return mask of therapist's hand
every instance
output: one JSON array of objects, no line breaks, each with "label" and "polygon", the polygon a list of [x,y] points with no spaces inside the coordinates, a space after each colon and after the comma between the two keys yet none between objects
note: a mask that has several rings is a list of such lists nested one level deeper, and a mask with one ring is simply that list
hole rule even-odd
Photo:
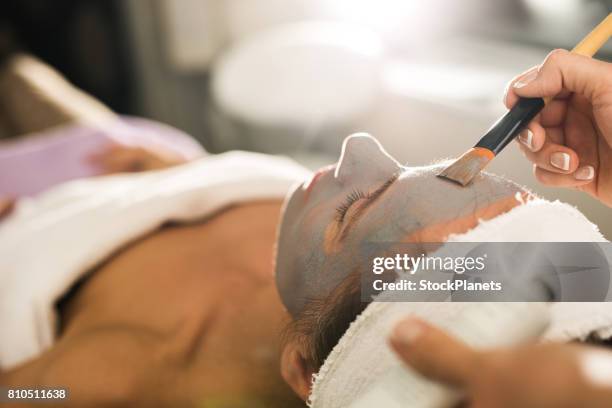
[{"label": "therapist's hand", "polygon": [[590,194],[607,205],[612,207],[612,64],[578,55],[572,54],[564,50],[555,50],[549,54],[541,66],[535,67],[517,77],[509,84],[505,99],[505,103],[508,108],[512,107],[520,97],[555,97],[518,137],[521,149],[529,160],[534,163],[535,176],[542,183],[549,186],[577,188]]},{"label": "therapist's hand", "polygon": [[0,196],[0,221],[5,217],[10,214],[13,208],[15,201],[14,199],[2,196]]},{"label": "therapist's hand", "polygon": [[171,152],[138,147],[118,145],[114,145],[102,151],[92,155],[88,159],[89,162],[96,165],[102,169],[104,174],[108,174],[130,172],[139,172],[163,169],[184,163],[186,161]]},{"label": "therapist's hand", "polygon": [[509,349],[481,352],[472,349],[436,328],[416,319],[410,318],[399,323],[390,337],[390,344],[404,362],[429,379],[459,388],[465,392],[467,406],[473,408],[484,408],[519,407],[523,408],[606,407],[612,406],[612,352],[601,349],[568,344],[526,345]]}]

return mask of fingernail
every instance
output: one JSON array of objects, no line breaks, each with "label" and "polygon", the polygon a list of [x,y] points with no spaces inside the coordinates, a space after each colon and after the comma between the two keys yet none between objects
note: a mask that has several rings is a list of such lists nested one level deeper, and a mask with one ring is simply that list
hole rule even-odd
[{"label": "fingernail", "polygon": [[538,74],[538,70],[534,69],[522,77],[513,84],[513,87],[518,89],[523,87],[527,85],[531,82],[536,78]]},{"label": "fingernail", "polygon": [[560,152],[556,152],[551,155],[550,160],[551,165],[555,167],[565,171],[569,170],[570,166],[570,156],[568,153]]},{"label": "fingernail", "polygon": [[592,166],[583,166],[576,171],[574,176],[576,180],[579,180],[584,181],[593,179],[595,173],[594,171],[594,167]]},{"label": "fingernail", "polygon": [[395,328],[391,336],[392,340],[398,343],[409,345],[418,339],[421,335],[423,331],[422,325],[416,321],[412,320],[406,320],[399,323]]},{"label": "fingernail", "polygon": [[533,133],[531,130],[527,129],[521,132],[519,136],[519,141],[526,146],[529,150],[533,151],[534,150],[533,145]]}]

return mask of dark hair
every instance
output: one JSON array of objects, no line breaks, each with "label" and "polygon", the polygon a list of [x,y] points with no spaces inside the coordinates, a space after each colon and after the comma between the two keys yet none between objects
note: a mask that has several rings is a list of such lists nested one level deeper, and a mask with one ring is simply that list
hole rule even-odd
[{"label": "dark hair", "polygon": [[364,310],[368,303],[361,300],[360,281],[360,273],[356,271],[351,273],[324,298],[309,301],[300,313],[288,325],[285,330],[285,340],[290,339],[300,341],[305,354],[305,363],[314,373],[318,371],[327,357],[351,324],[360,313]]}]

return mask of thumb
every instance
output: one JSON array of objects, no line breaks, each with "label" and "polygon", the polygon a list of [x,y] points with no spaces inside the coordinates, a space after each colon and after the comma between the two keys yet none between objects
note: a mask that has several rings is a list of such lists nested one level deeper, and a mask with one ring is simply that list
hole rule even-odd
[{"label": "thumb", "polygon": [[602,96],[602,92],[609,92],[612,79],[612,64],[569,52],[565,50],[559,49],[551,52],[538,69],[529,70],[526,74],[516,79],[512,86],[514,92],[520,97],[552,97],[561,96],[569,92],[580,94],[592,102]]},{"label": "thumb", "polygon": [[463,343],[457,340],[438,329],[416,318],[408,318],[396,325],[389,340],[392,347],[405,363],[424,376],[432,380],[460,387],[466,386],[478,365],[478,354]]}]

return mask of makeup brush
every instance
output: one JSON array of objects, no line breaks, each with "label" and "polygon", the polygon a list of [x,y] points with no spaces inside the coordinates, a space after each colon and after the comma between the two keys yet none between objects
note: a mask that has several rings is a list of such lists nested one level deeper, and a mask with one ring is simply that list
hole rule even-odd
[{"label": "makeup brush", "polygon": [[[502,117],[492,126],[473,148],[469,150],[438,174],[439,177],[455,182],[463,186],[468,185],[493,158],[498,154],[515,138],[552,98],[520,98],[518,102]],[[592,57],[612,35],[612,12],[584,38],[571,52],[577,54]]]}]

